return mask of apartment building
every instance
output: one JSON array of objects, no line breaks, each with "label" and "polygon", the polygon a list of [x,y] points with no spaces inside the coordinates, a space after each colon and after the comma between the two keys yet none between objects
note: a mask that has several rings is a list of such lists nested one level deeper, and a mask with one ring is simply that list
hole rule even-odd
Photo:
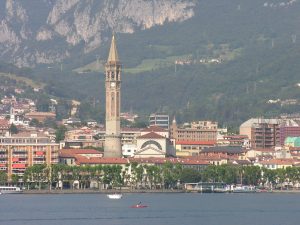
[{"label": "apartment building", "polygon": [[0,170],[6,172],[10,180],[11,175],[18,175],[21,180],[27,167],[32,166],[38,164],[45,164],[49,165],[58,163],[58,158],[59,144],[51,142],[51,139],[45,135],[40,133],[21,133],[8,137],[0,137]]},{"label": "apartment building", "polygon": [[171,126],[170,130],[170,134],[171,138],[176,140],[176,142],[181,141],[212,141],[216,142],[217,140],[217,132],[218,134],[217,128],[217,124],[216,122],[208,121],[202,121],[194,122],[188,127],[178,127],[175,119],[174,119]]},{"label": "apartment building", "polygon": [[272,148],[278,145],[280,145],[280,137],[279,124],[259,123],[257,123],[253,125],[251,132],[252,139],[251,141],[251,145],[254,149],[261,148]]},{"label": "apartment building", "polygon": [[251,147],[256,149],[259,148],[265,149],[274,147],[280,145],[280,125],[283,121],[280,119],[272,119],[256,118],[252,118],[240,125],[240,135],[247,135],[251,143]]}]

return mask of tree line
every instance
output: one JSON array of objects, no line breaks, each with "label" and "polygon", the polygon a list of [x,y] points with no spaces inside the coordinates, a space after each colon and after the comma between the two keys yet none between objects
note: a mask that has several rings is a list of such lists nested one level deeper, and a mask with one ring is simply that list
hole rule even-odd
[{"label": "tree line", "polygon": [[[290,167],[273,170],[256,166],[222,165],[210,165],[199,170],[185,167],[179,164],[166,163],[161,165],[145,165],[134,162],[124,166],[118,165],[77,166],[70,166],[63,164],[59,164],[50,166],[44,165],[35,165],[27,168],[22,179],[23,183],[18,183],[18,177],[14,174],[12,184],[17,185],[22,185],[29,189],[55,189],[74,188],[85,189],[91,187],[109,189],[115,189],[125,187],[132,189],[178,189],[182,188],[184,183],[209,182],[221,182],[225,184],[235,184],[252,185],[270,188],[284,188],[288,186],[292,187],[300,181],[300,168],[296,167]],[[7,176],[4,172],[0,172],[0,185],[8,184]],[[93,183],[98,185],[93,187]]]}]

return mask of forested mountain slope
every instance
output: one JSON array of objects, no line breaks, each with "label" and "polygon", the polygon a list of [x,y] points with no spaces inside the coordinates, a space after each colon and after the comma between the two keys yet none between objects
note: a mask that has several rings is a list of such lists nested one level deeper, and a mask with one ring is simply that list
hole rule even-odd
[{"label": "forested mountain slope", "polygon": [[[271,116],[283,113],[294,113],[299,111],[299,84],[300,24],[300,0],[262,0],[242,1],[234,0],[164,1],[168,10],[164,12],[161,1],[139,1],[139,8],[132,8],[137,12],[147,12],[143,13],[121,14],[135,28],[129,31],[127,26],[117,27],[116,32],[119,54],[124,67],[122,90],[122,107],[124,111],[130,109],[147,114],[154,111],[165,111],[175,115],[179,120],[200,119],[215,119],[226,124],[237,124],[251,116]],[[103,109],[104,105],[104,85],[101,65],[106,59],[112,29],[124,19],[115,19],[115,26],[110,25],[108,17],[115,14],[107,13],[105,19],[99,19],[107,29],[101,31],[102,41],[96,45],[91,44],[99,32],[94,30],[96,36],[86,42],[82,37],[78,43],[72,47],[71,36],[55,33],[55,42],[43,42],[46,46],[68,52],[62,57],[55,57],[56,63],[43,67],[44,62],[37,65],[29,76],[47,83],[46,92],[65,98],[75,97],[88,103],[96,98]],[[89,3],[98,4],[98,1],[74,1],[74,6],[63,12],[73,12],[68,16],[61,16],[73,26],[74,13],[80,5],[85,6]],[[47,3],[49,9],[45,15],[46,21],[53,22],[49,13],[59,1],[45,1],[41,4]],[[126,1],[106,1],[112,13]],[[2,52],[8,55],[18,54],[17,50],[4,50],[8,46],[1,44]],[[56,30],[59,23],[45,26],[49,30]],[[149,15],[148,10],[152,11],[152,23],[143,17]],[[79,68],[84,68],[80,74],[73,71]],[[37,45],[33,43],[22,52],[29,51],[30,47]],[[268,100],[273,100],[278,103],[266,104]],[[38,23],[35,27],[44,27]],[[86,29],[87,35],[91,33]]]}]

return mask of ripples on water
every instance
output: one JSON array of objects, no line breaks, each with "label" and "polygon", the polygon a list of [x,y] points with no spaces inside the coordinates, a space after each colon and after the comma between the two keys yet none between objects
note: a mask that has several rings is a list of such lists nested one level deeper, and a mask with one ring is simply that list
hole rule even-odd
[{"label": "ripples on water", "polygon": [[[110,200],[103,194],[79,194],[73,195],[69,194],[61,195],[0,195],[0,224],[7,225],[100,225],[184,225],[192,224],[203,225],[291,225],[300,224],[300,194],[276,194],[260,193],[258,194],[125,194],[121,200]],[[138,209],[132,209],[130,206],[140,202],[149,206],[148,208]]]}]

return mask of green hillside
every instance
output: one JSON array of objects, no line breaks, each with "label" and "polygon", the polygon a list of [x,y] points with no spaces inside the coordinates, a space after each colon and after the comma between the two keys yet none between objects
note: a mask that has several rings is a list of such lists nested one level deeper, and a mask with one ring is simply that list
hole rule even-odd
[{"label": "green hillside", "polygon": [[[243,2],[236,0],[229,1],[217,0],[200,0],[195,13],[195,17],[187,21],[179,23],[170,23],[132,34],[117,34],[119,54],[124,66],[122,89],[122,105],[123,111],[131,109],[135,111],[146,115],[155,111],[166,111],[172,115],[176,115],[179,121],[195,119],[214,119],[226,125],[236,126],[249,117],[258,116],[273,116],[282,113],[294,113],[299,111],[300,107],[298,103],[294,105],[282,104],[265,104],[270,99],[279,99],[283,100],[300,98],[300,88],[295,84],[300,83],[300,28],[300,3],[285,1],[269,1],[255,0]],[[54,65],[52,70],[39,67],[30,76],[39,81],[47,83],[46,89],[52,94],[62,97],[74,97],[89,102],[95,97],[104,109],[104,96],[103,67],[97,63],[96,57],[103,61],[107,58],[109,42],[98,51],[87,55],[73,55],[71,59],[64,61],[62,70],[61,65]],[[185,65],[175,64],[176,60],[190,60],[191,64]],[[279,6],[279,2],[286,2],[285,7]],[[218,63],[210,62],[217,59]]]}]

